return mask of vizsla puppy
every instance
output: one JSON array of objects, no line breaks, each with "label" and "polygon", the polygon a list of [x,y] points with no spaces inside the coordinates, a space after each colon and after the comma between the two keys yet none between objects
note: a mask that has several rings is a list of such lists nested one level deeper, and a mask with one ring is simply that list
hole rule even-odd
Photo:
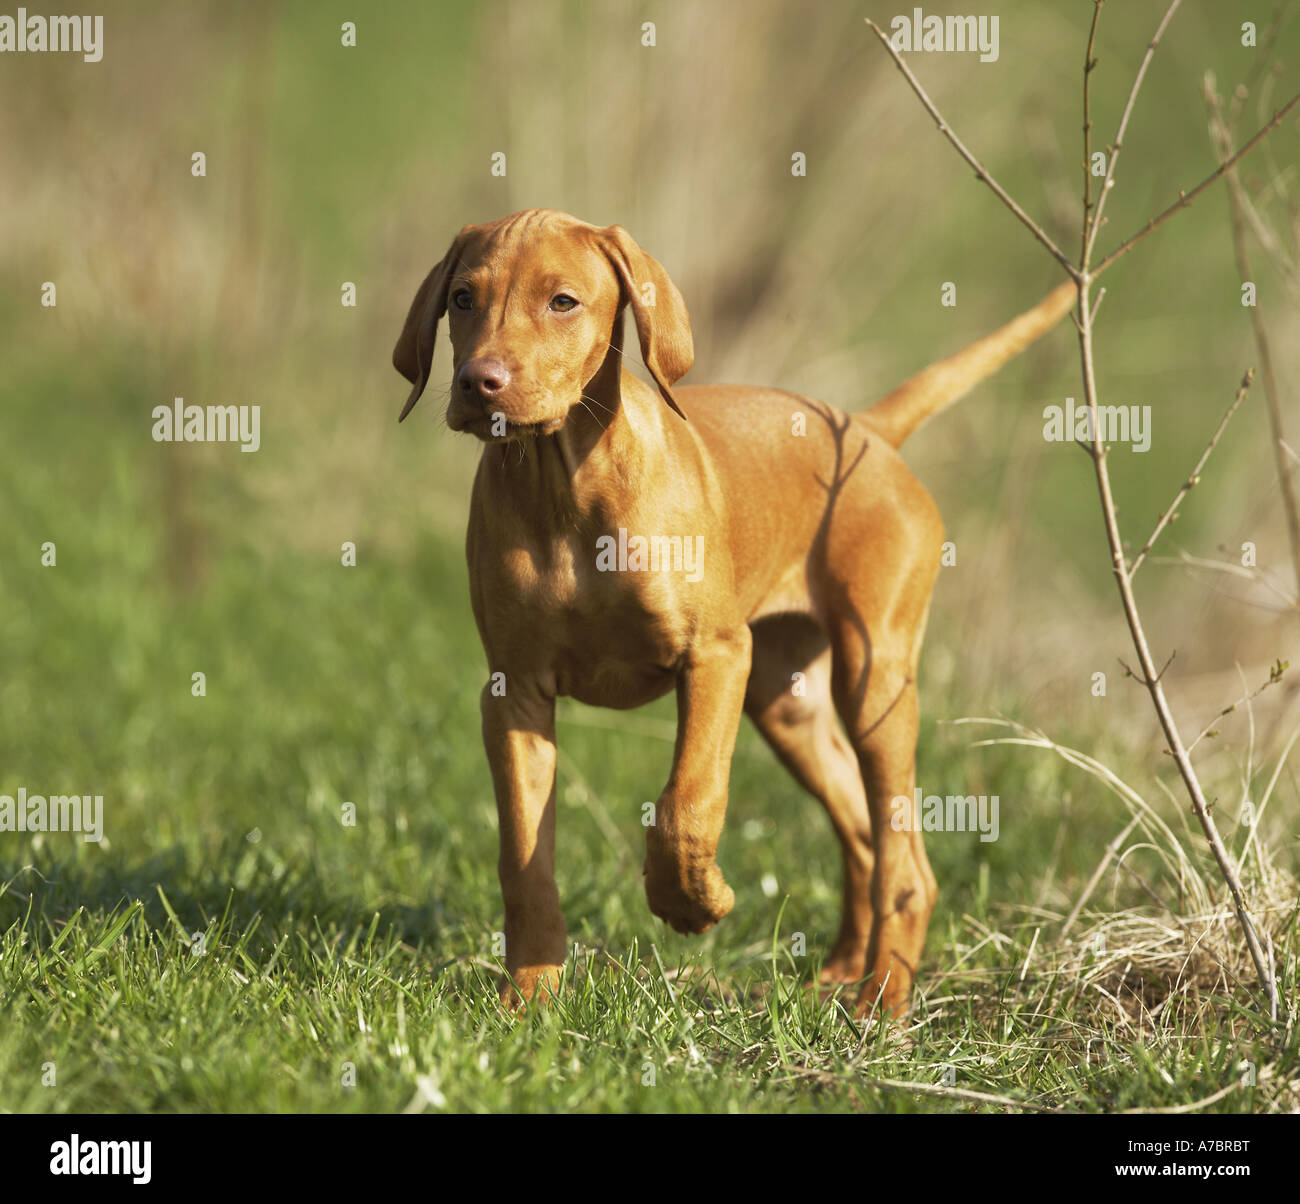
[{"label": "vizsla puppy", "polygon": [[[461,231],[416,293],[394,353],[394,365],[413,385],[402,419],[427,388],[438,320],[447,315],[455,362],[446,421],[485,442],[471,499],[467,546],[472,604],[492,677],[482,696],[483,735],[498,802],[507,969],[502,998],[515,1001],[558,986],[567,935],[555,879],[555,699],[563,694],[600,707],[634,708],[675,689],[679,724],[672,770],[646,834],[645,888],[651,910],[679,932],[702,933],[732,910],[734,898],[715,861],[727,803],[730,761],[743,710],[796,778],[826,808],[843,850],[843,916],[822,974],[825,982],[863,982],[857,1010],[906,1011],[937,889],[911,809],[918,721],[917,661],[941,551],[942,523],[935,504],[896,451],[911,431],[1053,326],[1075,301],[1069,282],[1009,325],[920,373],[866,411],[853,416],[788,391],[731,385],[674,387],[694,361],[687,310],[673,281],[619,226],[598,228],[555,211],[531,210]],[[623,308],[630,306],[653,389],[623,368]]]}]

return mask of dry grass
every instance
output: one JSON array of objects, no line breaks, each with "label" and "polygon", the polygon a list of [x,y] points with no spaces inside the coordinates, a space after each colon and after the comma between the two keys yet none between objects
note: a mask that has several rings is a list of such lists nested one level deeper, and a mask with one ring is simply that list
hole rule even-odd
[{"label": "dry grass", "polygon": [[[1133,1024],[1153,1031],[1158,1021],[1186,1024],[1201,1006],[1203,993],[1238,998],[1258,990],[1257,977],[1243,943],[1233,904],[1197,832],[1186,822],[1179,833],[1139,791],[1098,760],[1017,723],[993,719],[971,719],[960,722],[997,725],[1016,734],[979,742],[986,745],[1011,744],[1047,750],[1093,777],[1121,801],[1131,818],[1120,839],[1113,843],[1084,892],[1060,921],[1060,935],[1072,937],[1049,945],[1045,952],[1050,969],[1111,1000]],[[1246,890],[1246,900],[1262,940],[1286,981],[1294,981],[1296,970],[1295,927],[1300,911],[1300,887],[1290,870],[1280,865],[1261,826],[1279,776],[1275,772],[1257,800],[1245,793],[1235,800],[1239,822],[1226,838]],[[1125,878],[1152,906],[1116,909],[1113,899]],[[1114,884],[1111,906],[1087,908],[1093,892],[1108,876]],[[1295,1023],[1294,1001],[1283,999],[1281,1019],[1288,1028]],[[1173,804],[1177,802],[1162,781],[1156,782]],[[1217,810],[1232,813],[1226,800]]]}]

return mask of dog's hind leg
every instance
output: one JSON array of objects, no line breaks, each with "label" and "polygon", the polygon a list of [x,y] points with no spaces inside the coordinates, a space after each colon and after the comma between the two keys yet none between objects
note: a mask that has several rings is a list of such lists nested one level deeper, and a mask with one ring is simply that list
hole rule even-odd
[{"label": "dog's hind leg", "polygon": [[795,779],[825,807],[841,846],[843,870],[843,906],[838,936],[820,972],[822,983],[856,982],[865,975],[867,947],[872,929],[871,886],[874,862],[870,816],[857,758],[837,719],[831,692],[831,652],[825,635],[810,618],[783,614],[755,622],[753,660],[745,705],[746,713]]},{"label": "dog's hind leg", "polygon": [[879,1005],[885,1014],[902,1015],[907,1009],[938,887],[928,861],[913,800],[916,781],[915,752],[919,721],[915,645],[904,633],[881,628],[870,636],[857,622],[838,622],[832,633],[834,699],[861,768],[874,835],[876,859],[871,894],[875,922],[867,950],[868,978],[858,999],[858,1015],[866,1014]]}]

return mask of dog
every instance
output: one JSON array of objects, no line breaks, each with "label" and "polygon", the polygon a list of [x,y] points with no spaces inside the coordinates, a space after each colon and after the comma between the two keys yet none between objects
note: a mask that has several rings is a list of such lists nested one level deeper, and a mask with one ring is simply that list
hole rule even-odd
[{"label": "dog", "polygon": [[[1001,329],[919,373],[864,411],[851,414],[785,390],[727,385],[679,387],[695,355],[687,309],[670,276],[621,226],[597,227],[560,212],[534,209],[461,231],[418,288],[394,351],[393,365],[413,386],[398,421],[407,416],[428,385],[438,323],[445,315],[455,358],[446,423],[484,442],[472,493],[467,540],[471,602],[491,674],[481,698],[482,733],[498,806],[506,948],[502,999],[513,1007],[559,988],[567,934],[555,878],[555,699],[565,695],[595,706],[632,709],[675,690],[679,720],[672,769],[648,826],[643,882],[651,911],[681,933],[703,933],[731,911],[735,896],[715,862],[728,796],[730,763],[743,710],[797,781],[826,808],[843,853],[843,907],[839,931],[820,974],[824,984],[860,983],[856,1012],[901,1016],[908,1008],[938,887],[912,814],[918,722],[917,664],[944,537],[938,508],[897,452],[909,434],[1055,325],[1077,300],[1070,281]],[[630,307],[651,387],[623,367],[623,314]]]}]

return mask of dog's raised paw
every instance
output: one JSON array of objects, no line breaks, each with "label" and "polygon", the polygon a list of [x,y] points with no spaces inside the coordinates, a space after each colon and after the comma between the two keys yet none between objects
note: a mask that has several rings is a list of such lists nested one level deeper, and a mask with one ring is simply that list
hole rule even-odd
[{"label": "dog's raised paw", "polygon": [[685,934],[701,934],[731,912],[735,902],[734,892],[726,882],[715,863],[702,871],[694,869],[683,875],[674,864],[656,866],[654,857],[647,857],[645,872],[647,898],[651,911],[678,932]]}]

